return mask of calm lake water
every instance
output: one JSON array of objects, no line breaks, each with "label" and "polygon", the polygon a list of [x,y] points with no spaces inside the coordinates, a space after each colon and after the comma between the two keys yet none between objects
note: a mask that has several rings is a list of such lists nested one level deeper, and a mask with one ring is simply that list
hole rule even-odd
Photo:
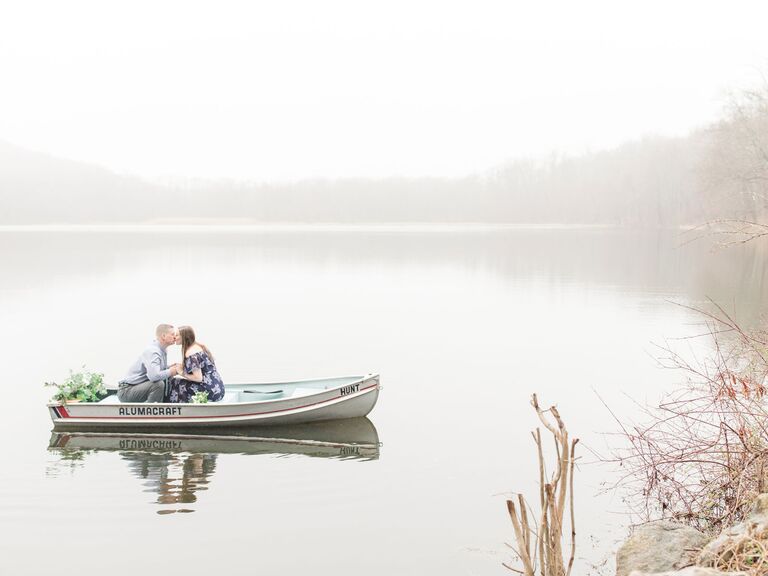
[{"label": "calm lake water", "polygon": [[[750,324],[764,310],[768,274],[765,249],[755,244],[713,253],[705,242],[686,244],[680,233],[591,230],[475,230],[463,231],[392,231],[0,232],[0,346],[7,399],[0,425],[0,573],[18,575],[69,572],[134,576],[139,571],[173,574],[281,574],[460,575],[503,574],[513,536],[503,500],[512,490],[536,495],[536,461],[529,431],[538,424],[527,400],[536,391],[544,404],[557,403],[572,433],[594,450],[605,449],[605,433],[616,430],[597,393],[621,415],[635,415],[630,398],[652,402],[682,376],[656,367],[654,343],[699,332],[698,317],[673,302],[701,305],[713,297]],[[140,443],[101,438],[78,442],[52,435],[43,381],[61,379],[84,364],[116,382],[148,341],[157,322],[192,325],[215,354],[225,382],[245,382],[381,372],[383,391],[368,420],[297,430],[295,435],[333,445],[308,449],[262,440],[185,442],[174,438]],[[613,473],[585,450],[576,481],[578,550],[575,574],[590,574],[625,535],[626,509],[618,495],[598,493]],[[374,446],[360,450],[347,445],[363,441]]]}]

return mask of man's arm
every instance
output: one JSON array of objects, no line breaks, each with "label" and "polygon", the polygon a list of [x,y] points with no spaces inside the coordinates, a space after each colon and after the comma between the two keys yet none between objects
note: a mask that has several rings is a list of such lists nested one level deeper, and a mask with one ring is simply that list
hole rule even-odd
[{"label": "man's arm", "polygon": [[159,352],[150,348],[143,353],[142,359],[147,371],[147,376],[150,381],[155,382],[169,378],[177,373],[174,366],[163,369],[162,366],[162,357]]}]

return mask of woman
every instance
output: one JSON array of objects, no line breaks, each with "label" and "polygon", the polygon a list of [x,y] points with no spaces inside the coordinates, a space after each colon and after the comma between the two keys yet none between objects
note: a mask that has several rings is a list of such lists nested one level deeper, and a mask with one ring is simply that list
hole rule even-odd
[{"label": "woman", "polygon": [[225,396],[224,384],[215,366],[213,356],[206,346],[196,341],[194,330],[188,326],[181,326],[178,330],[176,343],[181,345],[183,362],[179,371],[179,376],[171,381],[170,388],[169,401],[173,403],[187,403],[192,402],[192,397],[199,392],[206,392],[208,396],[208,401],[219,401]]}]

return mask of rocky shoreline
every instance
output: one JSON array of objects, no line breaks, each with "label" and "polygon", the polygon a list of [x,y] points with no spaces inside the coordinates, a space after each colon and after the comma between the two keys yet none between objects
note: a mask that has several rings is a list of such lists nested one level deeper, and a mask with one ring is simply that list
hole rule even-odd
[{"label": "rocky shoreline", "polygon": [[618,550],[616,562],[616,576],[753,576],[768,574],[768,494],[761,494],[757,499],[751,512],[743,522],[726,529],[714,538],[686,525],[665,520],[649,523],[636,528],[633,534]]}]

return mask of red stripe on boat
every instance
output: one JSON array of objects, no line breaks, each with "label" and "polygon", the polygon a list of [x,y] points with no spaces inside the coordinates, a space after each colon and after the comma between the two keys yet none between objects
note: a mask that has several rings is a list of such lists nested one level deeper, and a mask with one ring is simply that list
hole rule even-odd
[{"label": "red stripe on boat", "polygon": [[65,447],[71,438],[72,437],[68,434],[64,435],[61,435],[57,440],[55,445],[56,447],[61,448]]}]

